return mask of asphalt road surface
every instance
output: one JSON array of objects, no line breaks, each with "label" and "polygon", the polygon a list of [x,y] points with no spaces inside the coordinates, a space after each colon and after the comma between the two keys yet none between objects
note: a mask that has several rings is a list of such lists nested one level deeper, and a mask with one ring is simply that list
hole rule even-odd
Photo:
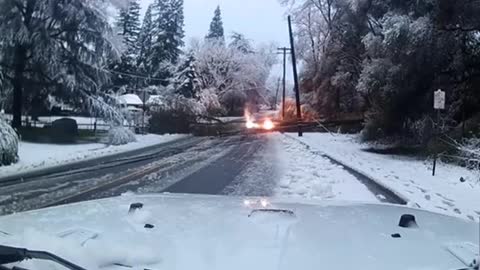
[{"label": "asphalt road surface", "polygon": [[0,182],[0,214],[4,214],[87,200],[120,195],[127,192],[145,193],[150,192],[166,192],[220,194],[235,178],[249,162],[257,151],[261,151],[268,142],[266,136],[246,135],[239,135],[230,137],[193,137],[164,145],[141,154],[137,153],[131,156],[116,157],[111,160],[104,160],[100,163],[95,165],[89,164],[85,167],[76,167],[47,175],[35,177],[16,179],[5,182]]},{"label": "asphalt road surface", "polygon": [[[103,159],[96,163],[86,163],[82,166],[78,165],[45,175],[13,179],[0,183],[0,215],[75,202],[121,195],[129,192],[140,193],[162,193],[160,192],[215,194],[252,196],[272,196],[275,187],[278,169],[275,160],[258,160],[263,152],[270,151],[271,141],[268,134],[246,134],[227,137],[191,137],[145,150]],[[361,175],[350,172],[373,193],[382,195],[386,202],[401,203],[392,195],[371,183]],[[255,169],[255,175],[247,178],[244,172]],[[261,168],[252,168],[255,164],[262,164]]]}]

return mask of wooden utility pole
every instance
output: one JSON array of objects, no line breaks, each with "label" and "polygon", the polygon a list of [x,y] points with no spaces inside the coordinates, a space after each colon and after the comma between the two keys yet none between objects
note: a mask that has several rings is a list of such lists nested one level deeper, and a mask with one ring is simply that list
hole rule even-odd
[{"label": "wooden utility pole", "polygon": [[286,61],[287,51],[290,51],[290,48],[284,47],[282,48],[278,48],[278,49],[283,56],[283,74],[282,85],[283,89],[282,102],[282,120],[286,119],[285,118],[285,109],[286,91]]},{"label": "wooden utility pole", "polygon": [[296,59],[294,43],[294,39],[292,27],[291,16],[288,16],[288,24],[289,28],[290,42],[292,61],[293,70],[294,84],[295,93],[296,99],[297,115],[298,133],[299,137],[302,137],[303,135],[301,124],[302,118],[299,87],[298,76],[296,63]]},{"label": "wooden utility pole", "polygon": [[281,78],[279,76],[277,83],[276,93],[274,106],[274,110],[276,110],[277,109],[278,97],[279,90],[280,86],[280,82]]}]

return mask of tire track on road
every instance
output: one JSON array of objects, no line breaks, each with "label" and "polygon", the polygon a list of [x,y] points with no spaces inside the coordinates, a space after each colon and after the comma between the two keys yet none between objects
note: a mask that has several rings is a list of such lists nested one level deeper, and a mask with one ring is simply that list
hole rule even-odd
[{"label": "tire track on road", "polygon": [[174,184],[179,181],[214,162],[219,159],[224,157],[231,149],[235,143],[235,139],[229,138],[219,143],[215,142],[213,147],[207,146],[197,150],[193,149],[167,159],[163,161],[166,165],[164,168],[150,172],[135,180],[125,184],[114,187],[111,189],[91,196],[87,199],[95,199],[120,195],[128,192],[132,192],[137,194],[150,193],[157,193],[162,192],[167,187]]},{"label": "tire track on road", "polygon": [[[192,137],[170,142],[170,144],[160,144],[156,149],[148,148],[143,153],[136,151],[125,153],[122,157],[118,154],[111,157],[107,157],[103,158],[97,163],[92,164],[89,162],[71,165],[69,169],[64,168],[55,172],[51,172],[47,175],[43,175],[39,176],[35,175],[30,177],[13,177],[6,179],[0,180],[0,187],[4,188],[17,185],[24,185],[28,183],[43,182],[51,180],[55,181],[56,180],[60,181],[65,178],[75,179],[79,179],[87,177],[101,176],[113,168],[121,166],[128,166],[132,167],[165,155],[165,149],[170,149],[174,151],[177,149],[185,149],[196,145],[205,140],[204,138]],[[69,167],[66,165],[62,167]]]},{"label": "tire track on road", "polygon": [[225,188],[234,182],[235,178],[240,174],[253,158],[254,153],[260,150],[265,142],[265,140],[258,135],[248,135],[240,137],[242,138],[235,147],[228,153],[220,159],[217,160],[172,185],[164,190],[164,192],[177,193],[208,194],[221,194]]},{"label": "tire track on road", "polygon": [[208,140],[208,138],[198,138],[193,141],[183,145],[183,148],[176,145],[169,147],[163,147],[155,156],[137,163],[124,164],[110,169],[101,173],[98,171],[87,172],[70,176],[55,177],[35,180],[5,187],[0,190],[0,196],[2,199],[0,206],[0,214],[7,214],[15,212],[36,209],[50,206],[79,201],[86,199],[93,194],[107,190],[119,185],[124,184],[151,172],[163,169],[165,165],[162,161],[167,158],[177,155],[192,149],[198,149],[198,151],[209,148],[218,143],[216,140]]}]

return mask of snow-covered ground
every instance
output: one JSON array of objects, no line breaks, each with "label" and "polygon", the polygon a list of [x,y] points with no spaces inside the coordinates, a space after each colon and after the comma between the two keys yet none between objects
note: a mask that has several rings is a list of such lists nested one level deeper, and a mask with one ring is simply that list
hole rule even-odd
[{"label": "snow-covered ground", "polygon": [[66,145],[46,144],[42,144],[22,142],[19,143],[19,162],[13,165],[0,167],[0,177],[6,177],[8,176],[56,166],[63,165],[110,155],[122,152],[129,151],[175,140],[185,136],[186,135],[157,135],[150,134],[146,135],[137,135],[137,142],[119,146],[108,146],[98,143]]},{"label": "snow-covered ground", "polygon": [[236,177],[234,184],[226,189],[224,194],[242,196],[271,196],[277,198],[305,201],[342,200],[349,201],[376,202],[380,201],[368,189],[342,167],[334,164],[328,159],[319,155],[309,152],[303,144],[279,133],[264,134],[268,139],[254,154],[241,174]]},{"label": "snow-covered ground", "polygon": [[[437,176],[432,176],[432,160],[423,161],[402,156],[382,155],[362,151],[369,146],[360,143],[355,135],[347,135],[320,133],[306,133],[303,138],[299,138],[294,134],[285,135],[292,139],[299,140],[310,146],[310,151],[323,153],[337,160],[366,175],[410,201],[409,205],[415,205],[428,210],[461,217],[472,220],[477,218],[480,213],[480,184],[477,174],[464,168],[452,165],[440,163],[437,167]],[[465,178],[466,182],[459,182],[461,177]],[[323,172],[331,176],[329,172]]]},{"label": "snow-covered ground", "polygon": [[332,163],[329,159],[313,153],[307,150],[306,147],[294,139],[280,134],[274,134],[274,141],[279,160],[278,164],[280,177],[275,192],[275,196],[280,197],[288,197],[318,200],[331,200],[329,199],[352,201],[378,202],[376,196],[369,191],[366,186],[359,182],[356,177],[349,173],[341,166]]}]

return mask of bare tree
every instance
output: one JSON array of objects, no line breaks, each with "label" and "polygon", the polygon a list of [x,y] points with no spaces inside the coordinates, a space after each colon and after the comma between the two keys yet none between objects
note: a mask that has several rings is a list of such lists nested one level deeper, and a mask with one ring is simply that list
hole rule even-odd
[{"label": "bare tree", "polygon": [[295,0],[281,0],[280,2],[288,7],[292,14],[297,28],[296,33],[298,44],[299,55],[305,62],[310,62],[315,72],[318,71],[320,59],[326,51],[326,47],[332,35],[332,32],[339,29],[337,25],[339,17],[341,14],[341,9],[338,8],[338,0],[305,0],[301,1]]}]

